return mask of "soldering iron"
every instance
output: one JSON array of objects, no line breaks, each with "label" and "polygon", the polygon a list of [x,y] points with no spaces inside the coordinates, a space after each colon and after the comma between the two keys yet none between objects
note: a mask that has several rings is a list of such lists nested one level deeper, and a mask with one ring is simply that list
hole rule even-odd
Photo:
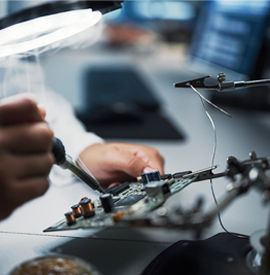
[{"label": "soldering iron", "polygon": [[97,180],[83,170],[77,165],[76,165],[71,156],[67,155],[65,151],[65,148],[63,144],[60,139],[59,139],[55,137],[53,139],[53,145],[52,152],[55,158],[55,163],[59,166],[64,169],[68,169],[75,175],[83,181],[94,190],[98,190],[101,193],[105,194],[105,192],[102,188]]}]

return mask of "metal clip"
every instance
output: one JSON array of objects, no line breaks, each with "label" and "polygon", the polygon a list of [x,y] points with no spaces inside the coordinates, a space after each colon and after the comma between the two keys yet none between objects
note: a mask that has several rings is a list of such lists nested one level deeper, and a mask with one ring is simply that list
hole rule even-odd
[{"label": "metal clip", "polygon": [[223,172],[215,174],[211,171],[217,168],[219,166],[215,165],[217,166],[214,166],[201,170],[191,173],[185,175],[181,178],[191,178],[195,176],[199,176],[194,180],[194,182],[199,181],[211,179],[221,177],[226,176],[227,172]]},{"label": "metal clip", "polygon": [[190,88],[190,84],[191,85],[196,88],[201,89],[205,89],[216,90],[218,89],[218,85],[210,86],[206,85],[204,82],[205,79],[211,77],[211,75],[207,75],[207,76],[202,77],[185,81],[183,82],[174,83],[174,88]]},{"label": "metal clip", "polygon": [[237,90],[250,87],[254,87],[266,85],[270,84],[270,79],[253,80],[249,81],[225,81],[226,77],[225,73],[219,73],[217,76],[218,83],[215,85],[205,85],[204,80],[212,76],[210,75],[209,75],[202,77],[189,80],[182,82],[174,83],[174,88],[190,88],[191,84],[194,88],[200,89],[215,90],[219,92],[223,92]]}]

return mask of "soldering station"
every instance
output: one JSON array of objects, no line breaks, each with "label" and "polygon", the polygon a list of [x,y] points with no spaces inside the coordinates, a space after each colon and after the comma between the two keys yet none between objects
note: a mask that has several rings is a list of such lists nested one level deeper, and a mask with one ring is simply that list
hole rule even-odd
[{"label": "soldering station", "polygon": [[[75,199],[63,215],[63,219],[52,224],[39,233],[46,234],[52,234],[56,232],[74,232],[86,229],[119,230],[123,232],[131,228],[143,228],[162,229],[169,234],[171,229],[176,229],[180,232],[190,232],[195,240],[191,241],[182,239],[152,260],[142,274],[199,274],[246,275],[253,274],[266,275],[270,274],[270,227],[250,237],[240,233],[224,232],[209,239],[203,240],[203,235],[212,225],[215,219],[220,218],[220,214],[237,200],[245,200],[244,196],[251,188],[262,195],[265,207],[269,207],[270,191],[269,162],[269,156],[258,156],[252,149],[249,155],[249,159],[241,160],[233,156],[228,156],[226,171],[214,173],[218,166],[214,164],[210,167],[195,171],[177,171],[162,175],[159,171],[144,173],[138,176],[136,180],[115,185],[104,189],[95,178],[86,171],[69,156],[61,140],[54,136],[52,151],[56,160],[55,164],[70,171],[99,195],[99,199],[92,199],[86,195],[79,200]],[[124,1],[54,1],[37,5],[12,14],[0,20],[0,58],[26,53],[30,55],[37,49],[56,43],[95,25],[103,15],[122,8]],[[245,79],[226,79],[226,74],[216,70],[216,76],[207,75],[188,79],[182,79],[181,75],[170,85],[179,93],[188,89],[205,90],[220,94],[219,98],[226,93],[238,93],[238,90],[270,85],[270,79],[249,80]],[[213,180],[223,177],[230,182],[227,192],[215,203],[209,208],[204,207],[202,198],[194,202],[190,210],[179,205],[172,210],[167,204],[173,196],[202,181]],[[195,263],[196,267],[192,267],[192,260],[201,252],[201,260],[197,259]],[[79,273],[83,274],[100,274],[98,273]],[[105,266],[107,259],[103,258]]]}]

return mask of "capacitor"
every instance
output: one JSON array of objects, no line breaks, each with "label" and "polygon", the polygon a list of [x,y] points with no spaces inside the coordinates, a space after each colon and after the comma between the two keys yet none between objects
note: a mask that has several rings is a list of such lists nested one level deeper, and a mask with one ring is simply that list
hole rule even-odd
[{"label": "capacitor", "polygon": [[89,198],[87,197],[83,197],[83,199],[82,197],[80,201],[87,199]]},{"label": "capacitor", "polygon": [[105,213],[107,213],[114,212],[115,210],[113,199],[111,194],[105,194],[101,196],[100,195],[100,200]]},{"label": "capacitor", "polygon": [[170,187],[174,182],[175,184],[175,179],[173,178],[172,178],[168,180],[167,181]]},{"label": "capacitor", "polygon": [[149,182],[148,178],[147,173],[142,173],[141,176],[141,180],[144,185],[148,183]]},{"label": "capacitor", "polygon": [[71,211],[66,213],[65,212],[66,222],[67,220],[67,225],[70,226],[76,223],[75,217],[74,216],[72,212]]},{"label": "capacitor", "polygon": [[79,204],[74,204],[76,205],[71,206],[72,211],[75,218],[77,218],[81,216],[82,216],[82,214],[81,209]]},{"label": "capacitor", "polygon": [[152,173],[154,181],[160,181],[161,179],[161,177],[159,171],[156,171]]},{"label": "capacitor", "polygon": [[94,210],[90,199],[83,199],[85,200],[81,200],[79,204],[80,204],[81,210],[84,217],[85,218],[89,218],[95,216],[95,212]]},{"label": "capacitor", "polygon": [[149,182],[154,181],[153,173],[155,172],[151,172],[147,173],[147,174]]}]

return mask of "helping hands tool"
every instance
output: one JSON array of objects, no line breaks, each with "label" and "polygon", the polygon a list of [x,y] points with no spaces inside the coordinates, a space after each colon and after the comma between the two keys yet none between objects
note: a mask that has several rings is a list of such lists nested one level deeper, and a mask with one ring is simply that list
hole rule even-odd
[{"label": "helping hands tool", "polygon": [[209,78],[212,76],[210,75],[185,81],[176,83],[174,83],[174,88],[190,88],[191,84],[194,88],[200,89],[215,90],[219,92],[223,92],[237,90],[245,88],[252,87],[262,86],[268,84],[270,84],[270,79],[253,80],[249,81],[225,81],[226,77],[225,73],[219,73],[217,76],[218,83],[214,85],[209,85],[205,83],[205,79]]}]

